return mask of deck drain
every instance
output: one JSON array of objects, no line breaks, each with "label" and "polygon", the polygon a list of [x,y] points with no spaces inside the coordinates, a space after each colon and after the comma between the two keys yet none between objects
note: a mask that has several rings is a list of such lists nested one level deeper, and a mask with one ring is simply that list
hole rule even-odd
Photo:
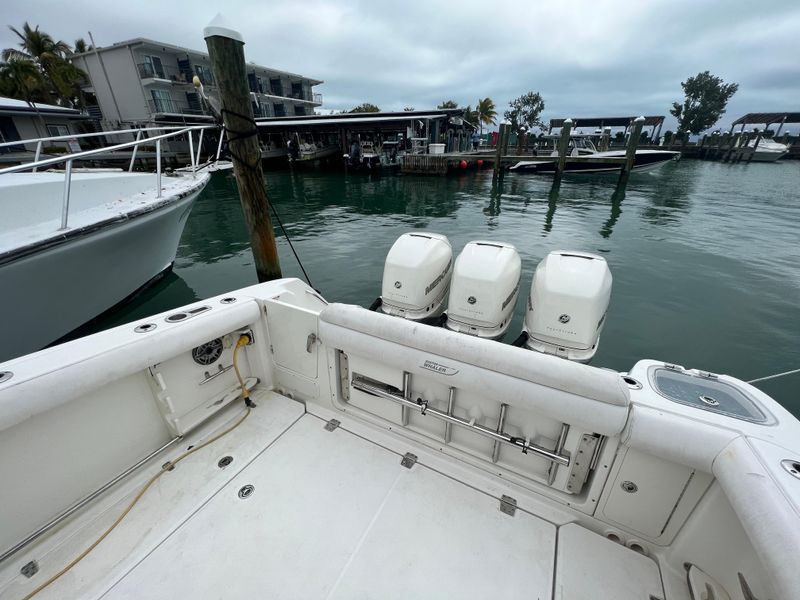
[{"label": "deck drain", "polygon": [[139,333],[144,333],[149,332],[156,329],[157,325],[154,323],[144,323],[134,328],[134,332]]},{"label": "deck drain", "polygon": [[636,493],[638,490],[638,486],[634,482],[628,481],[624,481],[619,485],[625,492],[630,493]]},{"label": "deck drain", "polygon": [[219,460],[218,463],[218,467],[220,468],[224,468],[231,464],[233,461],[233,457],[229,456],[225,456]]},{"label": "deck drain", "polygon": [[236,298],[234,297],[226,297],[220,300],[221,305],[222,304],[231,304],[236,302]]},{"label": "deck drain", "polygon": [[239,498],[244,499],[251,497],[255,489],[253,485],[249,484],[242,486],[238,492]]}]

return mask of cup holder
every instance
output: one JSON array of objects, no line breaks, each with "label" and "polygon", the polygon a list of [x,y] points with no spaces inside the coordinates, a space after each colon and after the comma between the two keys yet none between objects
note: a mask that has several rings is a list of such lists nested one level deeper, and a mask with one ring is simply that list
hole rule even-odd
[{"label": "cup holder", "polygon": [[134,328],[134,332],[139,333],[146,333],[152,331],[158,327],[155,323],[144,323]]},{"label": "cup holder", "polygon": [[632,377],[626,375],[621,377],[626,384],[629,388],[634,389],[642,389],[642,385],[639,381]]},{"label": "cup holder", "polygon": [[166,318],[166,322],[173,323],[182,321],[188,318],[190,316],[184,312],[178,312],[180,313],[175,313],[171,315]]}]

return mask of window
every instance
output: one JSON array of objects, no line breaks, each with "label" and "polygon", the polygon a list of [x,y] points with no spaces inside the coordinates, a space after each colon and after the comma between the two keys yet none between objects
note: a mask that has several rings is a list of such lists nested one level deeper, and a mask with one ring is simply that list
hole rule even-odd
[{"label": "window", "polygon": [[194,69],[202,84],[207,85],[214,85],[214,80],[212,71],[210,67],[203,65],[195,65]]},{"label": "window", "polygon": [[60,136],[69,135],[69,131],[67,126],[63,125],[47,125],[48,136]]},{"label": "window", "polygon": [[295,106],[294,109],[295,115],[302,116],[306,115],[305,107],[303,106]]},{"label": "window", "polygon": [[155,112],[170,113],[176,112],[175,107],[169,92],[162,90],[151,90],[151,94],[153,98],[153,107]]},{"label": "window", "polygon": [[291,85],[292,97],[296,99],[303,99],[302,86],[302,82],[293,82]]},{"label": "window", "polygon": [[271,94],[277,96],[283,96],[283,87],[280,78],[271,78],[270,81],[270,86]]},{"label": "window", "polygon": [[273,105],[274,111],[274,115],[277,117],[281,117],[286,116],[285,108],[283,104],[281,103],[276,103]]},{"label": "window", "polygon": [[160,58],[156,56],[148,56],[144,56],[143,71],[143,76],[156,77],[163,79],[165,79],[165,75],[162,63]]}]

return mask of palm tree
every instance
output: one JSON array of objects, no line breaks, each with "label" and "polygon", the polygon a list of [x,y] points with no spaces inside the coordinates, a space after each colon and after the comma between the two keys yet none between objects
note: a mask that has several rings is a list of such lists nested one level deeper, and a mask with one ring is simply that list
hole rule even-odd
[{"label": "palm tree", "polygon": [[436,107],[439,109],[453,109],[458,108],[458,103],[455,101],[451,99],[452,100],[446,100],[441,103]]},{"label": "palm tree", "polygon": [[496,123],[496,118],[497,114],[495,105],[492,99],[487,97],[477,102],[476,110],[480,124],[480,132],[482,136],[483,131],[482,129],[484,124],[488,125]]},{"label": "palm tree", "polygon": [[50,85],[56,96],[71,103],[76,82],[84,74],[65,59],[71,52],[69,45],[62,41],[56,41],[48,34],[39,30],[38,24],[34,29],[25,21],[21,31],[13,27],[9,26],[12,32],[17,35],[20,41],[19,45],[21,49],[8,48],[2,51],[2,59],[7,62],[14,59],[25,59],[30,61],[38,67]]},{"label": "palm tree", "polygon": [[79,38],[75,40],[73,52],[77,54],[85,53],[94,49],[92,45],[87,43],[83,38]]}]

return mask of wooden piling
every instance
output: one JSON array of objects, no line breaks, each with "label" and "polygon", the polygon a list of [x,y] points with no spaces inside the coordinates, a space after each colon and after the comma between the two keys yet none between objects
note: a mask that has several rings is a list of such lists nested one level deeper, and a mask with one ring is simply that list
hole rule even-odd
[{"label": "wooden piling", "polygon": [[558,143],[558,160],[555,173],[555,178],[560,180],[566,165],[567,153],[571,131],[573,123],[572,119],[568,118],[563,121],[562,125],[561,134]]},{"label": "wooden piling", "polygon": [[493,171],[493,176],[497,176],[501,171],[502,165],[501,165],[503,156],[505,156],[508,142],[508,133],[510,126],[505,123],[501,123],[499,129]]},{"label": "wooden piling", "polygon": [[621,169],[619,183],[624,184],[627,180],[632,170],[635,163],[635,156],[642,128],[645,121],[644,117],[640,116],[633,121],[626,149],[626,160]]},{"label": "wooden piling", "polygon": [[247,79],[243,47],[245,43],[240,33],[230,28],[219,15],[203,30],[214,75],[218,85],[223,118],[242,208],[250,236],[250,241],[259,282],[273,280],[282,276],[266,193],[256,126],[254,121]]}]

